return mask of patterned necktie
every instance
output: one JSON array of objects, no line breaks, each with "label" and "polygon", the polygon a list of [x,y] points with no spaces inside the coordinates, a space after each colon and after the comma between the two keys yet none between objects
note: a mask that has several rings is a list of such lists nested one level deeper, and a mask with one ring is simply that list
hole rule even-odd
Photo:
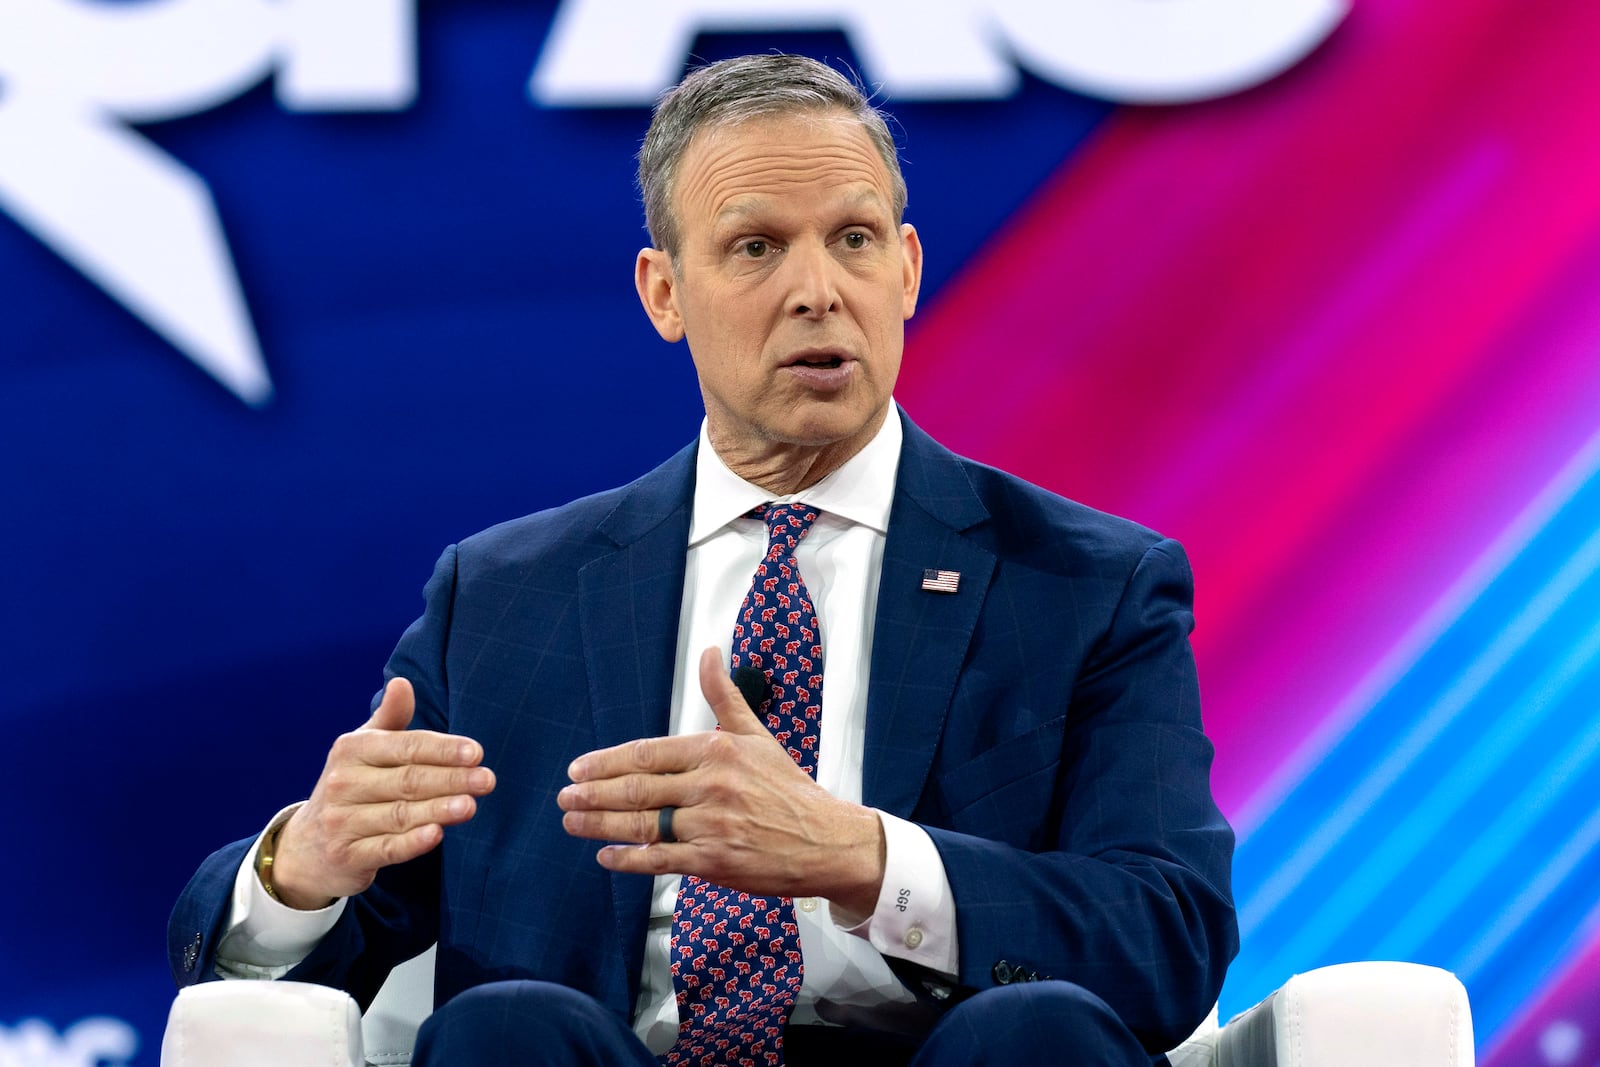
[{"label": "patterned necktie", "polygon": [[[792,900],[785,897],[760,897],[685,876],[680,886],[674,916],[670,958],[680,1022],[678,1041],[660,1060],[666,1065],[782,1065],[783,1031],[800,988],[803,966]],[[771,694],[756,712],[800,767],[815,779],[822,683],[822,650],[813,602],[799,573],[794,553],[819,513],[803,504],[761,506],[749,514],[767,522],[769,544],[740,609],[734,629],[731,668],[756,667],[766,674]]]}]

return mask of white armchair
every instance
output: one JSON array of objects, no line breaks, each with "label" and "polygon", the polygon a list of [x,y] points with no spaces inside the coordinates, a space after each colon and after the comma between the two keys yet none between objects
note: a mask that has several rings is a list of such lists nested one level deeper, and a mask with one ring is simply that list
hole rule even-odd
[{"label": "white armchair", "polygon": [[[1292,978],[1265,1000],[1218,1028],[1215,1017],[1168,1057],[1174,1067],[1473,1067],[1473,1033],[1466,991],[1450,972],[1409,963],[1369,962],[1324,967]],[[232,981],[207,983],[182,989],[172,1007],[161,1053],[161,1067],[292,1067],[313,1064],[337,1067],[402,1067],[408,1063],[417,1028],[431,1007],[433,950],[396,969],[363,1018],[352,999],[340,991],[301,983]]]},{"label": "white armchair", "polygon": [[1168,1055],[1173,1067],[1472,1067],[1475,1061],[1473,1032],[1466,990],[1452,973],[1437,968],[1400,962],[1366,962],[1329,966],[1294,976],[1270,996],[1215,1030],[1201,1031]]}]

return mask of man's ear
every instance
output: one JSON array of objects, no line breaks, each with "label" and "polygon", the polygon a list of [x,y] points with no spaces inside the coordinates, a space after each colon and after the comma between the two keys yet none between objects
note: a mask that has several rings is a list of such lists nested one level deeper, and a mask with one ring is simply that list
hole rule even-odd
[{"label": "man's ear", "polygon": [[676,301],[676,281],[670,256],[666,251],[654,248],[640,249],[636,262],[635,284],[642,306],[660,336],[670,344],[684,339],[685,332]]},{"label": "man's ear", "polygon": [[914,314],[919,296],[922,273],[922,251],[918,234],[914,226],[902,223],[900,234],[901,239],[903,297],[902,313],[904,319],[909,320]]}]

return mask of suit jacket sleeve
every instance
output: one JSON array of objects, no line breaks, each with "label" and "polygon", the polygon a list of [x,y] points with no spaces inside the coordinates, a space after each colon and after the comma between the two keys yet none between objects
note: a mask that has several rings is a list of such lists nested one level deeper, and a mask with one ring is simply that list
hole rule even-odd
[{"label": "suit jacket sleeve", "polygon": [[[1071,980],[1105,999],[1153,1051],[1172,1047],[1190,1033],[1214,1003],[1238,940],[1229,877],[1234,836],[1212,800],[1208,780],[1213,749],[1201,729],[1196,673],[1188,638],[1192,625],[1192,577],[1182,549],[1173,541],[1156,541],[1142,552],[1117,597],[1108,596],[1104,630],[1079,653],[1069,636],[1051,648],[1049,615],[1021,621],[1036,628],[1035,670],[1070,675],[1064,714],[1001,742],[958,766],[937,769],[933,792],[938,814],[925,824],[942,856],[956,902],[962,987],[976,991],[1030,975]],[[1063,604],[1079,621],[1095,615],[1093,605]],[[983,643],[976,643],[964,677],[983,661]],[[989,595],[1015,607],[1002,588]]]}]

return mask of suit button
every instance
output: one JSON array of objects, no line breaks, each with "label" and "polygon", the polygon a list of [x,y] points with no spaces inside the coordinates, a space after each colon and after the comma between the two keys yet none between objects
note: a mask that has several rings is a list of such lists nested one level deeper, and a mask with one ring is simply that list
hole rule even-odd
[{"label": "suit button", "polygon": [[1013,981],[1014,973],[1010,964],[1004,960],[1000,960],[992,968],[992,977],[998,985],[1006,985]]}]

